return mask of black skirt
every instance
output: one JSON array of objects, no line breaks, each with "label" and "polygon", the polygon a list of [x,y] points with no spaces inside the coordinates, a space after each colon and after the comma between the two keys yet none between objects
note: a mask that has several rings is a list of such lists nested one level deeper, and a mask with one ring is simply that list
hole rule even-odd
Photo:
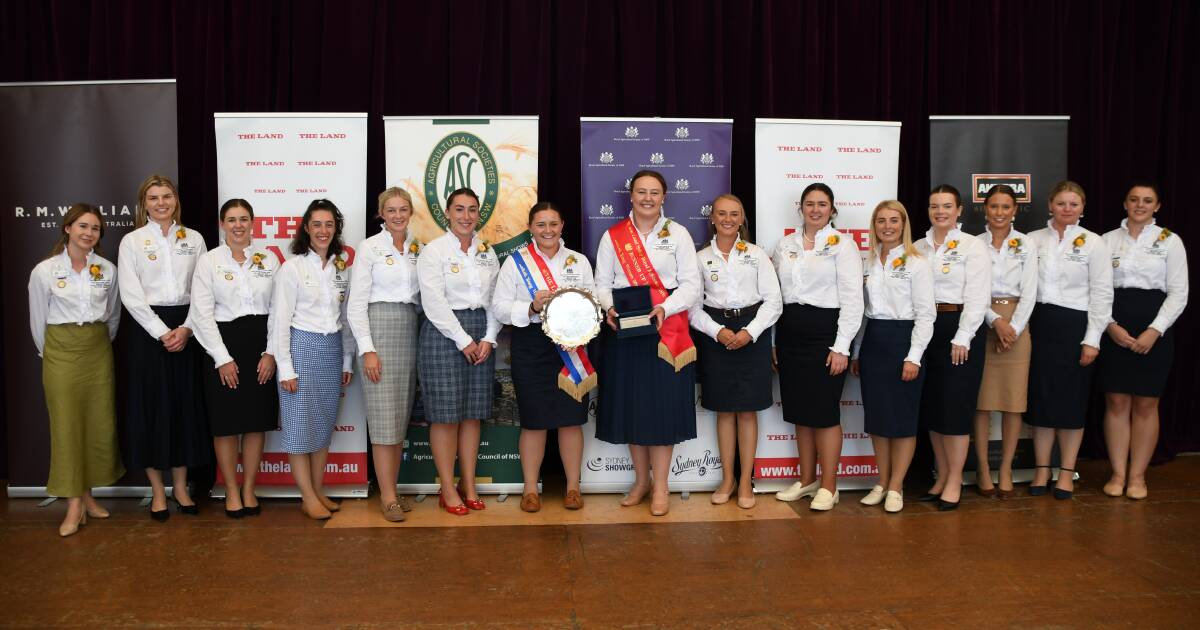
[{"label": "black skirt", "polygon": [[1080,366],[1081,342],[1086,333],[1088,316],[1087,312],[1039,302],[1033,310],[1029,325],[1032,342],[1028,405],[1025,421],[1032,426],[1061,429],[1083,429],[1085,424],[1091,380],[1094,363],[1086,367]]},{"label": "black skirt", "polygon": [[[210,464],[213,460],[212,444],[200,381],[201,362],[205,356],[198,342],[191,338],[182,351],[171,353],[165,350],[161,342],[139,328],[129,334],[128,374],[129,404],[126,420],[126,440],[129,452],[129,469],[153,468],[164,471],[176,467],[196,467]],[[153,306],[153,310],[169,328],[174,329],[185,321],[190,306]]]},{"label": "black skirt", "polygon": [[621,339],[607,326],[602,326],[601,356],[597,357],[600,390],[597,413],[597,439],[614,444],[630,444],[646,446],[673,445],[696,437],[695,362],[688,364],[679,371],[658,356],[660,337],[656,334]]},{"label": "black skirt", "polygon": [[926,371],[922,366],[914,381],[905,382],[901,380],[903,365],[911,344],[911,335],[914,325],[913,320],[885,320],[867,319],[864,324],[865,330],[859,354],[861,387],[864,410],[864,429],[870,435],[889,438],[902,438],[915,437],[923,383]]},{"label": "black skirt", "polygon": [[264,384],[258,384],[257,365],[267,344],[267,315],[247,315],[231,321],[217,323],[221,338],[238,368],[238,388],[231,389],[221,383],[217,369],[206,358],[203,369],[203,380],[205,400],[211,434],[216,437],[273,431],[279,428],[279,400],[274,376]]},{"label": "black skirt", "polygon": [[[1102,389],[1105,393],[1117,393],[1148,397],[1162,397],[1173,360],[1175,344],[1172,325],[1155,343],[1148,354],[1142,355],[1115,344],[1107,334],[1102,336],[1098,375]],[[1154,320],[1166,297],[1166,293],[1158,290],[1122,288],[1115,290],[1112,318],[1135,338],[1145,331]]]},{"label": "black skirt", "polygon": [[923,365],[926,376],[921,398],[920,418],[929,430],[945,435],[963,436],[971,434],[986,357],[987,329],[982,325],[975,333],[969,346],[967,362],[955,366],[951,359],[951,343],[958,330],[961,312],[938,312],[931,340],[924,354]]},{"label": "black skirt", "polygon": [[785,304],[781,317],[776,325],[775,345],[779,371],[780,391],[784,420],[790,423],[813,428],[825,428],[839,425],[841,404],[846,372],[832,376],[826,363],[831,348],[836,341],[840,309],[796,304]]},{"label": "black skirt", "polygon": [[[771,356],[770,333],[768,329],[755,341],[732,352],[707,335],[697,331],[691,332],[698,351],[697,375],[701,386],[701,407],[716,412],[760,411],[772,406]],[[706,311],[716,323],[736,333],[744,328],[754,319],[757,309],[741,314],[737,317],[725,317],[722,310],[706,307]]]},{"label": "black skirt", "polygon": [[540,322],[521,327],[513,326],[511,341],[511,374],[516,393],[520,422],[523,429],[542,430],[583,425],[587,420],[587,396],[579,403],[558,386],[558,379],[564,364],[556,346],[542,331]]}]

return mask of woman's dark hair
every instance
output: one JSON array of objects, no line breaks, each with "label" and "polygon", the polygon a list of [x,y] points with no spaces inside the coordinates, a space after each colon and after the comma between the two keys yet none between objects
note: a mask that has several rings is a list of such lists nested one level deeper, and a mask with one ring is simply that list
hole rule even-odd
[{"label": "woman's dark hair", "polygon": [[634,174],[630,181],[630,192],[632,192],[633,184],[639,179],[643,177],[652,177],[658,181],[662,187],[664,198],[667,193],[667,185],[664,176],[656,171],[648,169],[643,169]]},{"label": "woman's dark hair", "polygon": [[989,189],[984,198],[985,207],[992,197],[999,194],[1004,194],[1010,196],[1015,207],[1017,204],[1017,195],[1012,187],[1006,184],[998,184]]},{"label": "woman's dark hair", "polygon": [[557,213],[560,219],[563,220],[563,215],[561,210],[555,203],[547,201],[535,203],[530,209],[528,215],[527,225],[531,225],[533,221],[534,216],[539,212],[548,210]]},{"label": "woman's dark hair", "polygon": [[234,208],[240,207],[247,210],[251,219],[254,219],[254,212],[249,202],[240,198],[233,198],[226,201],[221,207],[219,213],[219,220],[223,221],[226,217],[227,212]]},{"label": "woman's dark hair", "polygon": [[935,194],[944,193],[952,194],[955,200],[955,207],[962,207],[961,195],[957,188],[948,184],[939,184],[932,189],[929,194],[931,196]]},{"label": "woman's dark hair", "polygon": [[446,204],[447,208],[452,204],[455,197],[461,195],[466,195],[472,197],[478,205],[480,202],[478,195],[470,188],[464,187],[454,190],[447,198]]},{"label": "woman's dark hair", "polygon": [[1134,188],[1139,187],[1149,188],[1154,192],[1156,200],[1161,204],[1162,200],[1162,196],[1158,185],[1154,182],[1150,180],[1136,179],[1128,183],[1126,195],[1128,198],[1128,193]]},{"label": "woman's dark hair", "polygon": [[803,208],[803,200],[812,192],[822,192],[828,196],[831,208],[830,225],[832,221],[837,215],[837,211],[835,203],[835,197],[832,190],[828,185],[821,182],[815,182],[808,185],[803,191],[801,197],[801,205]]},{"label": "woman's dark hair", "polygon": [[344,219],[342,213],[332,201],[325,199],[316,199],[310,203],[302,218],[301,224],[292,241],[290,250],[293,255],[305,255],[311,248],[311,239],[305,228],[311,219],[314,212],[323,210],[331,213],[335,220],[335,234],[329,246],[328,257],[338,257],[343,251],[342,235],[344,224]]},{"label": "woman's dark hair", "polygon": [[59,255],[65,248],[69,241],[69,237],[65,230],[75,223],[85,214],[91,214],[95,216],[98,222],[100,237],[102,238],[105,230],[104,225],[104,221],[99,209],[95,206],[83,203],[75,203],[69,209],[64,217],[59,237],[51,248],[49,257],[53,257]]}]

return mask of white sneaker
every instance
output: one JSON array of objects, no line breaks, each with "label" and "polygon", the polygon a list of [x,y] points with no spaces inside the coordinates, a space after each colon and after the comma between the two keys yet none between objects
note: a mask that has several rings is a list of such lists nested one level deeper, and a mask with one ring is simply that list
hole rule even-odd
[{"label": "white sneaker", "polygon": [[840,500],[840,493],[836,490],[832,493],[821,487],[810,504],[810,510],[821,511],[831,510]]},{"label": "white sneaker", "polygon": [[886,498],[884,504],[885,511],[892,513],[900,512],[904,506],[902,493],[897,491],[888,491],[886,494]]},{"label": "white sneaker", "polygon": [[788,502],[795,501],[806,496],[811,496],[815,495],[820,486],[819,480],[804,486],[801,482],[797,482],[783,491],[777,492],[775,496],[777,500]]},{"label": "white sneaker", "polygon": [[869,493],[860,500],[861,505],[874,506],[883,502],[886,493],[883,486],[875,485]]}]

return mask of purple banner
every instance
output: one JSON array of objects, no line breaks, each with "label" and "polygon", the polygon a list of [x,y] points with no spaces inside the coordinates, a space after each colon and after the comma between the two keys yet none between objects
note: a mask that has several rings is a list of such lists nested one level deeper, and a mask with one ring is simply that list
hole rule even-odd
[{"label": "purple banner", "polygon": [[629,180],[638,170],[651,169],[660,172],[666,180],[668,189],[663,214],[687,228],[698,245],[708,240],[711,203],[716,196],[730,191],[730,162],[732,139],[732,121],[707,119],[599,119],[583,118],[581,122],[582,245],[584,253],[594,261],[600,237],[607,229],[630,214]]}]

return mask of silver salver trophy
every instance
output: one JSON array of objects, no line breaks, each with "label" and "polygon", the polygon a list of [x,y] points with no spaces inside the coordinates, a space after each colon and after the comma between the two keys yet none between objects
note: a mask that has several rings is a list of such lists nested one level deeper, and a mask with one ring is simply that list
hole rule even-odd
[{"label": "silver salver trophy", "polygon": [[569,287],[556,290],[545,304],[542,313],[542,330],[551,341],[569,351],[585,345],[599,334],[602,317],[601,306],[594,296],[584,289]]}]

